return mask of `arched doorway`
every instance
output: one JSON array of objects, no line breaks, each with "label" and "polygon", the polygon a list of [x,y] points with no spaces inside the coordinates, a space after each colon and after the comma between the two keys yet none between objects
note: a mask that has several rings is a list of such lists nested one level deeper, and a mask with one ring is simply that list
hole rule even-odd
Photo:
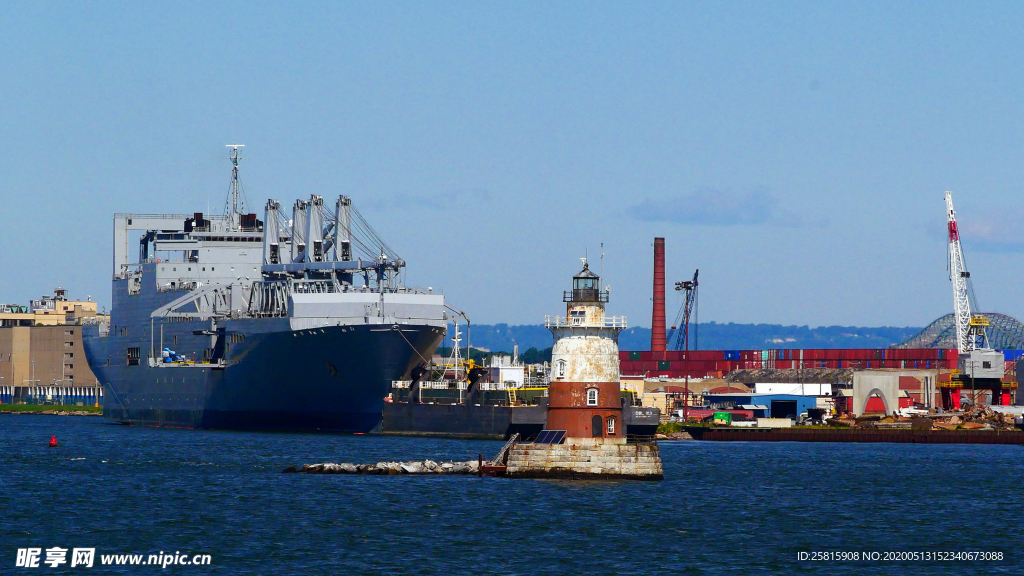
[{"label": "arched doorway", "polygon": [[869,413],[867,412],[889,414],[892,409],[890,403],[881,390],[873,388],[864,399],[864,405],[861,407],[860,414]]},{"label": "arched doorway", "polygon": [[594,415],[592,418],[592,437],[598,438],[603,436],[603,421],[601,415]]}]

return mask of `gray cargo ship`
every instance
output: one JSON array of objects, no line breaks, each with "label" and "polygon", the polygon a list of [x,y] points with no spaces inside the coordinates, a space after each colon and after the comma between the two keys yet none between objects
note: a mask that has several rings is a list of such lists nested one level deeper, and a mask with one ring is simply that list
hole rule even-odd
[{"label": "gray cargo ship", "polygon": [[[245,210],[238,179],[238,145],[232,145],[232,176],[226,215],[184,214],[116,214],[114,218],[114,269],[110,325],[85,326],[83,341],[90,367],[105,387],[104,416],[125,423],[196,428],[291,429],[367,432],[379,428],[383,401],[393,381],[408,378],[413,368],[429,359],[444,336],[449,313],[442,295],[403,286],[399,276],[405,264],[354,208],[349,197],[341,195],[330,209],[319,195],[294,203],[289,221],[276,200],[266,202],[263,221]],[[138,236],[138,262],[129,262],[129,241]]]}]

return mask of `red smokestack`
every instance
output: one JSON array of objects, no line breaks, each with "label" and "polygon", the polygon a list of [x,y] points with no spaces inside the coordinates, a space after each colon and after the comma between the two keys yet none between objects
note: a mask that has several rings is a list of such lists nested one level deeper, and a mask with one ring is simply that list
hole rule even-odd
[{"label": "red smokestack", "polygon": [[665,253],[664,238],[656,237],[654,243],[654,267],[653,290],[653,305],[651,347],[651,351],[666,351],[665,287]]}]

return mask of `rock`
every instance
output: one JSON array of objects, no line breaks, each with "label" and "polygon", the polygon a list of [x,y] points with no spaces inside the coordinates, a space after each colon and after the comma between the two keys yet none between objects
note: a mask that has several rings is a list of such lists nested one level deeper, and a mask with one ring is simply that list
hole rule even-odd
[{"label": "rock", "polygon": [[283,470],[283,473],[297,473],[298,471],[295,466],[289,466]]},{"label": "rock", "polygon": [[330,474],[398,475],[407,474],[419,475],[432,474],[478,474],[480,463],[476,460],[461,462],[446,462],[439,464],[429,459],[422,462],[417,461],[403,462],[388,462],[384,461],[373,464],[329,463],[305,464],[299,470],[294,466],[287,467],[284,472],[289,473]]},{"label": "rock", "polygon": [[402,463],[400,466],[403,472],[409,474],[421,474],[427,471],[426,470],[421,462],[410,462],[408,463]]}]

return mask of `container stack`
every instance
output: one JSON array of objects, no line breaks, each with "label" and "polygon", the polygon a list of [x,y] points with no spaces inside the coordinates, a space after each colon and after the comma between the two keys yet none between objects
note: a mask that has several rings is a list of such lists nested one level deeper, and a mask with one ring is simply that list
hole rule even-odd
[{"label": "container stack", "polygon": [[[687,377],[696,378],[722,377],[735,370],[784,369],[925,369],[952,370],[957,368],[957,349],[771,349],[767,350],[702,350],[688,351],[621,351],[619,355],[621,374],[633,376],[679,378]],[[1013,363],[1024,351],[1005,351],[1007,363]]]}]

